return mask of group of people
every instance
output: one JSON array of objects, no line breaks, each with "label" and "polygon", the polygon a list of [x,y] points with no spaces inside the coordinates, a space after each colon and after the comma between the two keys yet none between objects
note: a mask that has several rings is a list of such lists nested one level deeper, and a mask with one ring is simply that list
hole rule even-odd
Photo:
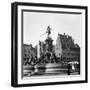
[{"label": "group of people", "polygon": [[26,58],[24,58],[24,64],[23,62],[24,65],[31,64],[29,65],[42,64],[53,63],[57,63],[58,62],[58,58],[56,57],[55,53],[49,52],[45,54],[41,54],[39,59],[37,56],[33,56],[31,55],[30,57]]}]

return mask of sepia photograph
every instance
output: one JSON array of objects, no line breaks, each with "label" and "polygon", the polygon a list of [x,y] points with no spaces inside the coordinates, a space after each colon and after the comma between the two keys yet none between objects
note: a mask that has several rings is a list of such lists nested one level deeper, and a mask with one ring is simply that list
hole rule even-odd
[{"label": "sepia photograph", "polygon": [[16,87],[21,86],[28,86],[47,85],[61,84],[80,83],[86,83],[87,81],[87,7],[85,6],[76,6],[64,5],[48,4],[28,3],[14,2],[16,3],[12,3],[12,63],[11,70],[12,68],[11,76],[12,86]]}]

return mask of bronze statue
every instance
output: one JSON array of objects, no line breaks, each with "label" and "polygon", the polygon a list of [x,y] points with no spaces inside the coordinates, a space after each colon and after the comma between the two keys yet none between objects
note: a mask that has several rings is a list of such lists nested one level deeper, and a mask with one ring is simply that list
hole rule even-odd
[{"label": "bronze statue", "polygon": [[51,33],[51,29],[49,25],[47,28],[46,34],[47,32],[48,36],[48,38]]}]

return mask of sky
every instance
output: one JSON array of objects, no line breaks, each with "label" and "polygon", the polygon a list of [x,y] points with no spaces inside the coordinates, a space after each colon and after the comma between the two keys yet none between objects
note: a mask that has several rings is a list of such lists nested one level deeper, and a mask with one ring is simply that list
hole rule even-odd
[{"label": "sky", "polygon": [[[38,44],[39,40],[42,41],[44,41],[46,38],[47,36],[48,35],[43,33],[45,33],[49,24],[50,28],[51,26],[51,35],[50,35],[54,41],[53,40],[53,44],[56,44],[56,41],[58,33],[63,34],[65,33],[67,36],[67,34],[71,36],[72,36],[73,40],[81,46],[81,29],[82,25],[81,27],[82,23],[81,22],[82,18],[81,14],[71,14],[55,13],[43,13],[39,12],[41,13],[37,12],[24,12],[23,17],[23,40],[24,44],[32,44],[34,46]],[[45,34],[43,35],[41,34]]]}]

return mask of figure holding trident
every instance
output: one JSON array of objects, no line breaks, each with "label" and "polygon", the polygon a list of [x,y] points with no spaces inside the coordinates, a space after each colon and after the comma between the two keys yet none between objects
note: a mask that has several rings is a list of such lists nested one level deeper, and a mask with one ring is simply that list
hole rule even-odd
[{"label": "figure holding trident", "polygon": [[50,34],[51,34],[51,29],[49,25],[47,28],[46,34],[47,32],[48,35],[48,39]]}]

